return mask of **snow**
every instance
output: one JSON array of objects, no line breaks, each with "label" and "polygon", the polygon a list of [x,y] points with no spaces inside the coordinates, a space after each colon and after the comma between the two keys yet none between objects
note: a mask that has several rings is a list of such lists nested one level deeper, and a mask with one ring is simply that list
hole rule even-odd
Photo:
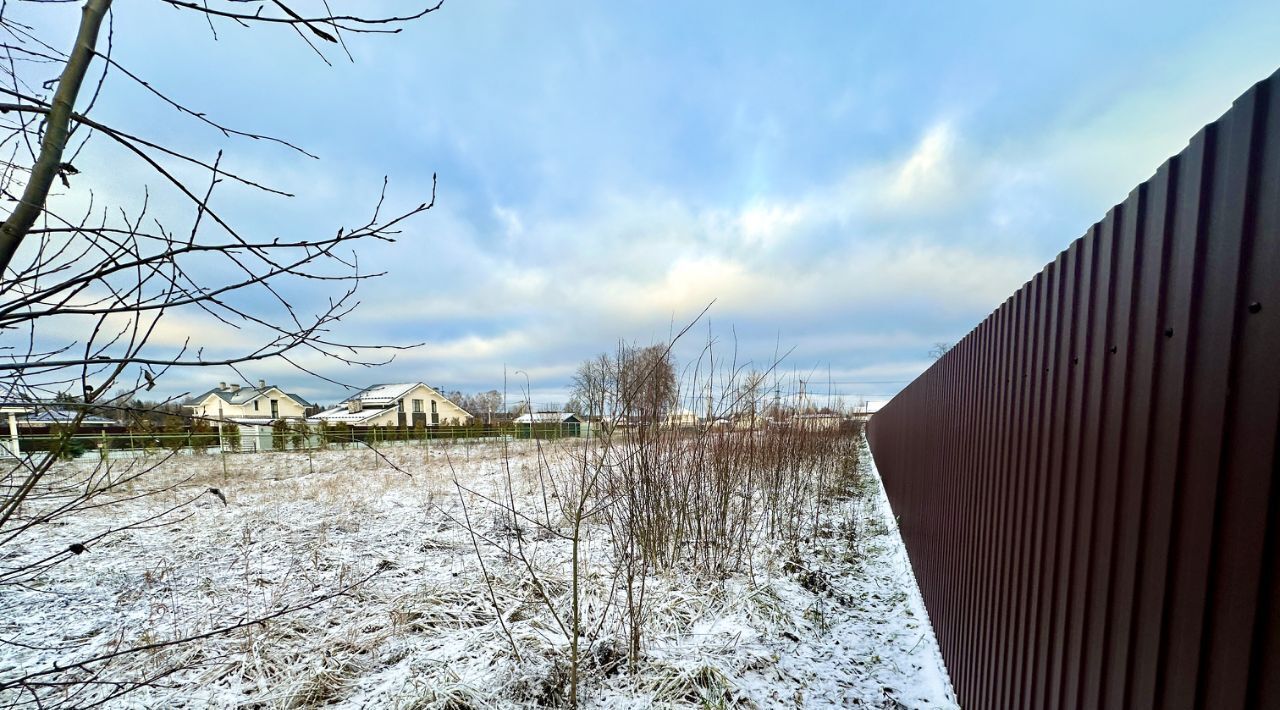
[{"label": "snow", "polygon": [[888,404],[888,400],[874,400],[870,401],[867,401],[865,405],[865,412],[869,414],[873,414],[881,410],[884,406]]},{"label": "snow", "polygon": [[570,412],[536,412],[523,414],[515,418],[513,422],[517,424],[542,423],[565,423],[577,418],[576,415]]},{"label": "snow", "polygon": [[[520,707],[563,694],[567,640],[541,604],[520,564],[502,552],[510,526],[476,494],[459,498],[454,482],[485,496],[502,496],[506,460],[517,478],[516,500],[533,503],[534,489],[526,484],[540,454],[526,442],[422,448],[410,443],[387,449],[229,455],[225,477],[220,456],[191,455],[172,458],[155,475],[186,483],[171,491],[71,519],[34,542],[0,550],[0,569],[47,554],[127,520],[144,519],[214,486],[227,496],[226,505],[210,494],[154,525],[108,537],[29,585],[0,587],[0,682],[116,649],[197,634],[308,602],[374,574],[348,593],[269,621],[203,640],[128,656],[103,666],[101,679],[123,680],[173,672],[110,703],[114,707],[235,707],[241,705],[379,707]],[[609,708],[730,706],[950,708],[957,707],[887,503],[864,449],[865,492],[833,504],[822,517],[821,533],[795,550],[763,546],[754,569],[713,581],[675,572],[648,579],[649,619],[636,675],[625,669],[625,641],[615,626],[608,543],[588,534],[581,553],[584,566],[583,706]],[[568,593],[568,542],[550,536],[526,542],[541,580],[553,596]],[[501,629],[481,570],[482,559],[512,638]],[[467,515],[485,540],[475,542],[459,522]],[[0,692],[0,705],[28,699],[11,690]]]},{"label": "snow", "polygon": [[375,408],[362,409],[356,412],[350,412],[346,406],[340,406],[310,416],[307,421],[338,422],[359,422],[392,412],[394,405],[379,409]]},{"label": "snow", "polygon": [[361,391],[344,401],[358,400],[370,405],[385,404],[393,402],[406,394],[422,383],[394,383],[374,385]]}]

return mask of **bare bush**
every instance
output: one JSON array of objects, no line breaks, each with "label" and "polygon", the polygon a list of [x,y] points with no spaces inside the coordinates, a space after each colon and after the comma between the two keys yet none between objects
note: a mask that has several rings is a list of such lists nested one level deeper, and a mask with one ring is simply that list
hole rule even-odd
[{"label": "bare bush", "polygon": [[[530,601],[545,612],[564,640],[564,703],[576,706],[587,661],[601,648],[626,649],[617,659],[635,674],[642,659],[646,627],[652,614],[650,590],[653,580],[673,574],[708,584],[778,566],[795,555],[798,544],[816,533],[825,504],[854,485],[858,456],[856,428],[832,425],[839,417],[816,420],[792,415],[805,411],[803,397],[793,392],[783,399],[781,379],[774,377],[773,418],[765,417],[764,388],[776,365],[752,372],[733,363],[716,372],[712,343],[704,352],[707,363],[693,363],[682,383],[677,383],[670,344],[644,347],[621,345],[614,355],[602,354],[582,364],[575,379],[574,399],[584,405],[591,423],[590,437],[534,440],[537,453],[532,469],[515,474],[508,459],[504,495],[476,501],[499,516],[504,534],[498,540],[480,535],[472,514],[466,522],[479,559],[483,541],[501,550],[531,587]],[[511,613],[491,587],[488,595],[514,654],[520,654],[518,640],[504,621]],[[566,548],[566,568],[546,568],[538,553],[549,545]],[[710,413],[702,422],[690,418],[680,404]],[[458,498],[466,511],[466,492],[459,483]],[[528,509],[528,500],[540,501],[539,507]],[[548,580],[564,579],[562,588]]]}]

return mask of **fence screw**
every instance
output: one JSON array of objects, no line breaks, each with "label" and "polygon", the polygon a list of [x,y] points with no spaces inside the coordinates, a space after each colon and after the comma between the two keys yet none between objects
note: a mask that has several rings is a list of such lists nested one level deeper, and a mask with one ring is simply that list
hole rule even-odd
[{"label": "fence screw", "polygon": [[1171,338],[1174,334],[1174,330],[1171,328],[1166,328],[1164,332],[1165,337],[1167,338]]},{"label": "fence screw", "polygon": [[1255,314],[1259,313],[1262,309],[1262,303],[1255,301],[1248,305],[1247,311],[1251,314]]}]

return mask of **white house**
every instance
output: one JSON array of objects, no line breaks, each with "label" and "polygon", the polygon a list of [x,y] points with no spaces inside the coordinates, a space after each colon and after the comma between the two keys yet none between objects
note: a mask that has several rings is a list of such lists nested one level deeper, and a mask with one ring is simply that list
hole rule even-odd
[{"label": "white house", "polygon": [[218,387],[190,400],[186,406],[198,417],[217,420],[267,424],[278,419],[300,419],[305,417],[306,409],[311,406],[309,402],[295,394],[285,392],[277,386],[269,385],[263,380],[258,380],[258,387],[243,387],[237,383],[219,383]]},{"label": "white house", "polygon": [[674,410],[666,414],[662,422],[662,426],[673,428],[693,428],[697,426],[698,422],[697,416],[693,412],[686,409]]},{"label": "white house", "polygon": [[844,421],[844,417],[836,413],[806,413],[796,415],[792,420],[796,425],[813,430],[828,430],[839,429]]},{"label": "white house", "polygon": [[887,401],[864,401],[856,408],[852,415],[853,420],[865,422],[875,413],[879,411],[882,407],[888,403]]},{"label": "white house", "polygon": [[406,427],[452,425],[463,425],[474,417],[433,388],[420,382],[373,385],[348,398],[335,407],[310,417],[308,421],[313,423],[342,424],[360,427],[379,426]]}]

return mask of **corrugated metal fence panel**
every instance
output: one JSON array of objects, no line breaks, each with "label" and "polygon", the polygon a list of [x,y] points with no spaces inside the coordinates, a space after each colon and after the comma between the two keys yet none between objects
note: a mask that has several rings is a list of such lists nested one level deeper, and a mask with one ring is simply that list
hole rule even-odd
[{"label": "corrugated metal fence panel", "polygon": [[1184,152],[1170,160],[871,419],[868,436],[962,705],[974,708],[1280,708],[1280,76],[1279,72],[1241,96],[1226,115],[1197,134]]}]

